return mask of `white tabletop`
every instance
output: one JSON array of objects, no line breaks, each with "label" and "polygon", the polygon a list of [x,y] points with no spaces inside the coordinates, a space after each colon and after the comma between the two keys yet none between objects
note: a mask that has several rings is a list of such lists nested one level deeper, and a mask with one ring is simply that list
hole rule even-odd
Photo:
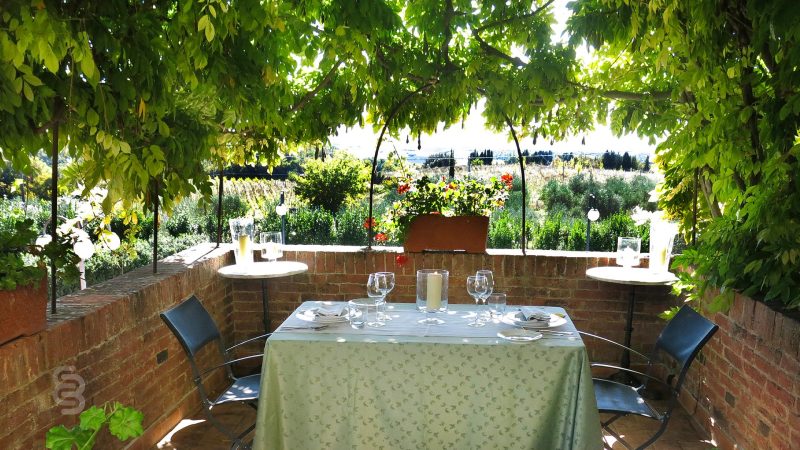
[{"label": "white tabletop", "polygon": [[273,262],[257,262],[249,264],[237,265],[231,265],[223,267],[218,270],[219,275],[226,278],[239,279],[262,279],[283,277],[308,272],[308,266],[304,263],[292,261],[275,261]]},{"label": "white tabletop", "polygon": [[[517,328],[510,322],[495,318],[481,327],[471,327],[466,324],[474,320],[475,305],[467,304],[450,304],[446,312],[434,314],[438,318],[444,320],[444,324],[432,325],[418,323],[427,315],[417,310],[416,303],[396,303],[388,302],[386,313],[390,319],[385,322],[385,326],[373,328],[352,329],[346,318],[339,322],[325,322],[324,328],[312,329],[322,324],[303,320],[297,315],[312,307],[323,306],[331,307],[341,303],[332,301],[306,301],[274,332],[272,339],[295,339],[286,335],[307,335],[299,339],[308,339],[307,333],[312,333],[318,340],[331,340],[345,337],[350,340],[366,339],[375,342],[423,342],[505,344],[518,345],[520,343],[511,343],[498,337],[498,332]],[[547,337],[540,343],[547,345],[583,345],[576,329],[563,308],[556,307],[538,306],[538,308],[567,319],[562,324],[544,329],[551,331],[574,333],[560,336],[545,333]],[[510,314],[518,310],[519,306],[508,305],[506,309]],[[530,330],[534,333],[539,330]]]},{"label": "white tabletop", "polygon": [[654,272],[647,268],[630,268],[618,266],[605,266],[591,268],[586,271],[587,277],[602,281],[621,284],[634,285],[668,285],[678,281],[677,277],[670,272]]}]

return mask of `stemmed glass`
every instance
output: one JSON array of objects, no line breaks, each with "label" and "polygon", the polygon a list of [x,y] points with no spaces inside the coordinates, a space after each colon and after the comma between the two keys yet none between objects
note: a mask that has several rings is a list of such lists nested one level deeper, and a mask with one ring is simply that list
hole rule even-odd
[{"label": "stemmed glass", "polygon": [[385,308],[385,302],[383,299],[385,295],[387,282],[387,278],[384,274],[378,273],[373,273],[368,275],[367,288],[367,294],[375,303],[376,312],[375,321],[370,321],[366,324],[371,327],[379,327],[385,325],[383,318],[385,315],[381,313],[384,306]]},{"label": "stemmed glass", "polygon": [[391,320],[387,314],[385,313],[386,309],[386,298],[395,286],[395,274],[392,272],[377,272],[378,275],[382,275],[386,281],[379,284],[383,296],[381,300],[383,304],[383,306],[379,315],[379,320]]},{"label": "stemmed glass", "polygon": [[[480,301],[486,293],[488,289],[488,281],[484,275],[475,275],[473,276],[468,276],[466,285],[468,294],[473,297],[476,303],[476,308]],[[478,319],[480,313],[476,310],[474,320],[467,325],[469,326],[476,327],[480,327],[486,324]]]},{"label": "stemmed glass", "polygon": [[[487,280],[487,292],[482,296],[480,300],[486,305],[488,297],[492,294],[494,286],[493,274],[491,270],[484,269],[476,271],[476,275],[480,275],[484,276]],[[488,315],[487,320],[491,320],[487,310],[486,315]]]}]

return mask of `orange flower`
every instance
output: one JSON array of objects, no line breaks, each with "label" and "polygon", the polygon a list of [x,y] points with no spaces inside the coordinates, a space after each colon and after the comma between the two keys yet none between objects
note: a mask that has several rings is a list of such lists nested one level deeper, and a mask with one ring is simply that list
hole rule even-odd
[{"label": "orange flower", "polygon": [[398,194],[403,194],[409,191],[410,189],[410,185],[408,184],[402,184],[398,186],[397,191]]},{"label": "orange flower", "polygon": [[400,254],[396,256],[395,261],[398,266],[402,267],[408,262],[408,258],[405,254]]},{"label": "orange flower", "polygon": [[452,182],[448,184],[447,189],[450,190],[454,190],[456,189],[456,185]]},{"label": "orange flower", "polygon": [[375,228],[377,224],[374,218],[367,218],[364,222],[363,224],[364,228],[368,228],[367,229],[371,228]]},{"label": "orange flower", "polygon": [[375,240],[378,242],[386,242],[388,239],[385,233],[377,233],[375,236]]}]

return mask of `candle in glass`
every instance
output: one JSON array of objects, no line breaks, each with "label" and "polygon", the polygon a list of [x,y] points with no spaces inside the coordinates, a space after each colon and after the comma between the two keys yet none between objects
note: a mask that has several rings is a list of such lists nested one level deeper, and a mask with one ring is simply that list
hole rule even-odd
[{"label": "candle in glass", "polygon": [[431,273],[426,276],[427,284],[426,294],[427,308],[429,310],[438,310],[441,306],[442,278],[442,274],[436,273]]}]

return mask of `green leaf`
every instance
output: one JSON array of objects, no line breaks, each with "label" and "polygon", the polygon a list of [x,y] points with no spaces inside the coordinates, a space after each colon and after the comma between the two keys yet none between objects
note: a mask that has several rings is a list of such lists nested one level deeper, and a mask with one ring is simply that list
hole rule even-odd
[{"label": "green leaf", "polygon": [[88,124],[93,127],[98,125],[99,121],[99,116],[95,110],[91,108],[87,109],[86,119]]},{"label": "green leaf", "polygon": [[37,87],[42,85],[42,81],[37,77],[34,75],[30,73],[26,73],[24,76],[25,81],[29,84],[34,87]]},{"label": "green leaf", "polygon": [[198,31],[203,31],[209,25],[210,21],[210,20],[208,15],[204,15],[199,19],[197,27]]},{"label": "green leaf", "polygon": [[94,431],[99,430],[105,422],[107,418],[104,410],[96,406],[92,406],[80,414],[80,424],[81,428]]},{"label": "green leaf", "polygon": [[118,403],[115,406],[115,410],[112,414],[109,420],[109,430],[114,436],[123,441],[133,437],[141,436],[143,433],[142,423],[143,419],[143,414],[135,409],[129,407],[125,407]]},{"label": "green leaf", "polygon": [[68,429],[62,425],[60,425],[47,430],[46,437],[45,448],[53,450],[71,450],[73,443],[77,445],[77,441],[74,430]]},{"label": "green leaf", "polygon": [[205,36],[207,41],[209,42],[213,41],[215,34],[215,29],[213,24],[209,22],[207,26],[205,28]]},{"label": "green leaf", "polygon": [[25,83],[23,85],[23,93],[25,97],[28,101],[33,102],[34,98],[34,96],[31,88],[29,84]]}]

